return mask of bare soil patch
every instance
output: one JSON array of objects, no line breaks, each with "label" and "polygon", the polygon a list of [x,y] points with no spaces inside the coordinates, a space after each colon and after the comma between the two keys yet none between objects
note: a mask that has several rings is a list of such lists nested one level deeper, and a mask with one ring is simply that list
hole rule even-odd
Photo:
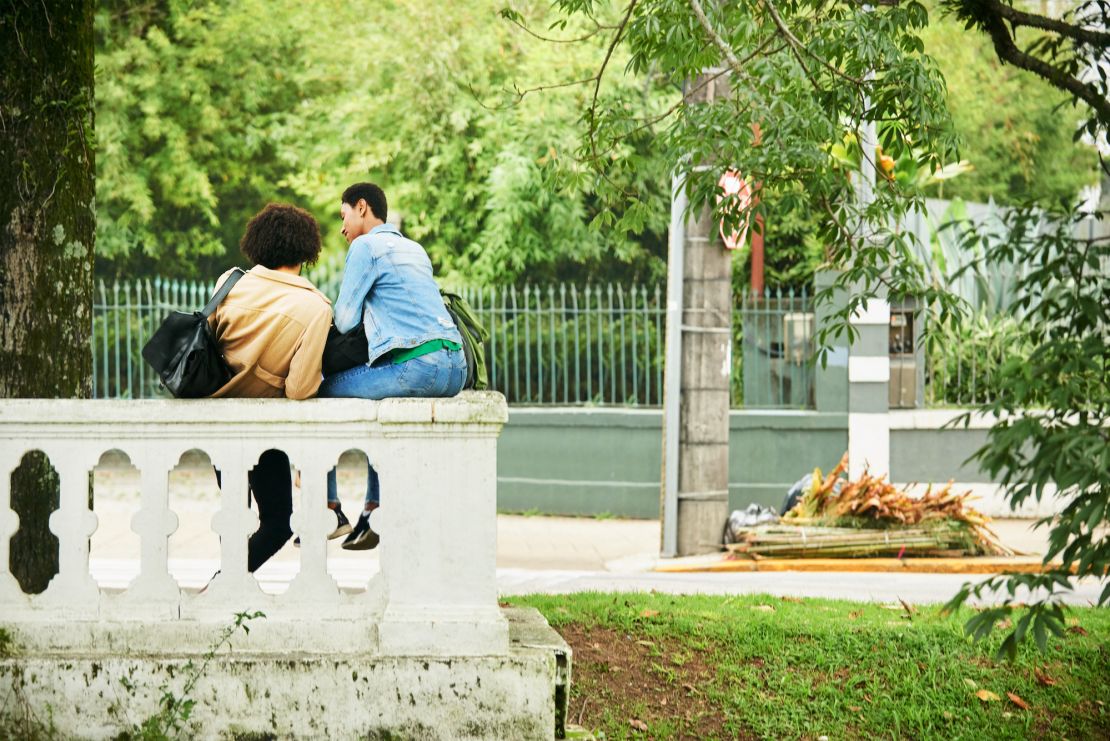
[{"label": "bare soil patch", "polygon": [[602,729],[609,738],[747,739],[756,737],[736,728],[734,723],[729,723],[720,707],[708,696],[707,689],[716,682],[716,671],[708,654],[671,639],[636,635],[600,626],[569,623],[560,626],[559,631],[573,649],[572,682],[568,721],[590,729]]}]

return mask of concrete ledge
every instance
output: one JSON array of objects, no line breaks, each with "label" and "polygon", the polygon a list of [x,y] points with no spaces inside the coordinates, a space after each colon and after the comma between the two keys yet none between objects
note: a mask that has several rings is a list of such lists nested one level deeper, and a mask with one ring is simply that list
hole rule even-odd
[{"label": "concrete ledge", "polygon": [[32,425],[37,430],[54,427],[82,427],[101,431],[105,428],[123,426],[130,430],[150,428],[154,432],[171,420],[173,424],[203,427],[233,424],[238,428],[256,426],[268,431],[281,424],[319,424],[342,425],[375,422],[387,424],[449,422],[502,426],[507,418],[507,409],[503,397],[496,392],[466,391],[453,398],[392,398],[379,401],[356,399],[316,399],[294,402],[284,399],[82,399],[5,399],[1,405],[6,426]]},{"label": "concrete ledge", "polygon": [[[895,430],[972,430],[988,430],[998,422],[998,417],[974,412],[969,409],[955,408],[953,409],[931,409],[891,410],[890,415],[890,429]],[[953,424],[958,418],[968,412],[972,412],[966,426],[962,423]]]},{"label": "concrete ledge", "polygon": [[[650,429],[662,433],[662,411],[657,409],[610,407],[524,407],[512,406],[507,413],[511,428],[535,427],[612,428]],[[730,430],[755,429],[782,429],[801,430],[824,429],[847,430],[847,413],[822,413],[809,410],[775,409],[731,409],[729,415]]]},{"label": "concrete ledge", "polygon": [[[505,609],[512,642],[508,655],[465,657],[391,657],[365,652],[306,652],[294,640],[262,650],[221,650],[208,665],[188,697],[197,701],[182,737],[204,739],[250,737],[356,739],[552,739],[558,722],[563,722],[570,674],[570,649],[534,609]],[[61,738],[111,739],[157,713],[164,690],[183,700],[183,688],[208,649],[192,634],[185,649],[167,644],[157,655],[129,650],[111,637],[115,626],[102,622],[96,627],[104,639],[79,653],[35,650],[21,646],[18,634],[13,656],[0,659],[0,694],[25,704],[41,722],[52,724]],[[335,628],[324,623],[304,624],[305,633]],[[218,628],[207,633],[208,648],[217,640]],[[42,626],[20,626],[25,633]]]}]

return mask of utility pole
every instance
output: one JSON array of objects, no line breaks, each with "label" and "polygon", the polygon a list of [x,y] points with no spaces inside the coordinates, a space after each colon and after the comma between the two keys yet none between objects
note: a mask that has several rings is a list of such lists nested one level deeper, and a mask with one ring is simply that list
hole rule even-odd
[{"label": "utility pole", "polygon": [[[857,333],[849,348],[848,370],[849,394],[848,434],[849,478],[856,481],[866,471],[875,476],[890,475],[890,457],[889,381],[890,377],[889,336],[891,308],[885,288],[881,288],[849,320]],[[874,233],[864,214],[873,202],[876,183],[877,130],[874,121],[862,120],[859,127],[860,167],[855,180],[857,204],[860,211],[859,234],[861,241],[869,246],[874,243]],[[864,110],[870,109],[870,99],[864,98]],[[871,6],[865,5],[864,12],[871,12]]]},{"label": "utility pole", "polygon": [[[672,205],[671,239],[668,260],[667,330],[664,407],[663,523],[662,554],[669,557],[711,552],[718,549],[728,515],[729,426],[731,350],[731,255],[722,245],[710,205],[688,216],[681,177],[677,179]],[[729,96],[728,76],[719,76],[720,70],[708,69],[686,88],[686,104],[709,104]]]}]

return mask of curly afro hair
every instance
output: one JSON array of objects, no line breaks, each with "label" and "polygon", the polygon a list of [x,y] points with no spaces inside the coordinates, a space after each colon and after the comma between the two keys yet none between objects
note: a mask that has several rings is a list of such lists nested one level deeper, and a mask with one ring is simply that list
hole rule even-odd
[{"label": "curly afro hair", "polygon": [[318,223],[312,215],[303,209],[288,204],[270,203],[251,219],[240,242],[241,252],[253,263],[272,269],[306,263],[311,264],[315,262],[321,250],[321,238]]}]

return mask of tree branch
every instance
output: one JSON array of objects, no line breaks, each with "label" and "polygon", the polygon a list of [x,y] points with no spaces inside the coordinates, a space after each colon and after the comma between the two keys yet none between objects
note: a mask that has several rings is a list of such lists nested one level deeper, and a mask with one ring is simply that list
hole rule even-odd
[{"label": "tree branch", "polygon": [[596,117],[599,92],[604,73],[615,49],[623,36],[638,0],[631,0],[621,21],[609,45],[602,63],[594,79],[595,83],[588,114],[589,126],[588,134],[592,159],[597,163],[597,142],[596,138],[597,124]]},{"label": "tree branch", "polygon": [[466,87],[476,102],[484,109],[490,111],[498,111],[507,110],[517,105],[527,94],[538,92],[587,84],[595,81],[596,76],[583,79],[538,86],[521,90],[514,85],[513,94],[517,97],[514,101],[506,105],[496,106],[487,105],[481,99],[478,92],[471,83],[467,82]]},{"label": "tree branch", "polygon": [[836,76],[841,77],[862,88],[864,82],[840,70],[821,57],[810,50],[792,33],[779,14],[772,0],[764,0],[764,4],[776,26],[796,51],[802,52],[814,59]]},{"label": "tree branch", "polygon": [[690,5],[701,26],[712,42],[722,53],[731,68],[738,73],[743,73],[743,65],[731,47],[714,29],[698,0],[689,0]]},{"label": "tree branch", "polygon": [[[655,125],[672,115],[687,103],[686,98],[684,97],[659,114],[637,118],[639,125],[623,133],[613,141],[613,145],[599,154],[603,155],[607,154],[615,148],[617,142],[621,141]],[[707,76],[696,86],[685,94],[688,96],[697,93],[713,82],[732,71],[731,68],[724,68],[714,74]],[[741,64],[745,64],[766,51],[774,37],[770,36],[741,61]],[[785,50],[785,45],[769,51],[770,56]],[[750,79],[750,75],[742,73],[746,78]]]},{"label": "tree branch", "polygon": [[1086,84],[1044,61],[1021,50],[1017,47],[1001,17],[992,16],[984,19],[984,29],[991,38],[997,54],[1002,61],[1038,75],[1056,87],[1070,93],[1090,106],[1103,126],[1110,126],[1110,101],[1103,97],[1093,85]]},{"label": "tree branch", "polygon": [[1074,24],[1044,16],[1025,12],[1016,9],[997,0],[981,0],[997,15],[1007,19],[1014,25],[1030,27],[1050,31],[1086,44],[1104,47],[1110,46],[1110,32],[1087,28],[1077,23]]},{"label": "tree branch", "polygon": [[575,43],[582,42],[594,37],[603,30],[611,30],[617,27],[603,25],[594,20],[594,30],[580,37],[565,39],[544,36],[532,30],[525,24],[516,18],[504,14],[503,17],[533,37],[546,42],[555,43]]}]

